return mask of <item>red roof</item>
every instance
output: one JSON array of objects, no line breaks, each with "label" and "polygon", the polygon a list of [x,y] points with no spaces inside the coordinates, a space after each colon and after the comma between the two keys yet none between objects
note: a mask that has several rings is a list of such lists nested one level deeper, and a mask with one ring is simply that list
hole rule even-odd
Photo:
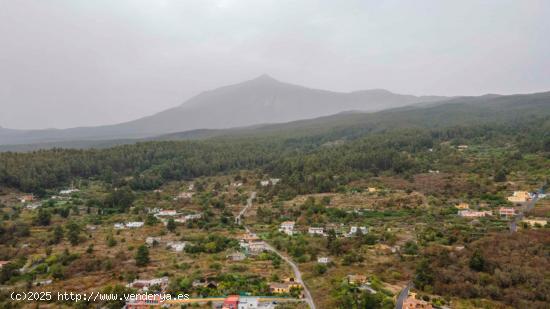
[{"label": "red roof", "polygon": [[239,295],[230,295],[224,300],[223,307],[221,308],[233,309],[237,309],[238,307],[239,299]]}]

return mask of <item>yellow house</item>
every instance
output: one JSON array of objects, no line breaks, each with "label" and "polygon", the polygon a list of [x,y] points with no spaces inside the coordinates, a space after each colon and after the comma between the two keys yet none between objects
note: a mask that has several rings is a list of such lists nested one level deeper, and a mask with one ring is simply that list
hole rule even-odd
[{"label": "yellow house", "polygon": [[529,224],[530,226],[534,226],[539,225],[542,227],[546,226],[548,222],[547,220],[543,219],[523,219],[522,222],[525,223]]},{"label": "yellow house", "polygon": [[510,196],[506,199],[509,199],[507,200],[513,203],[522,203],[526,202],[531,199],[529,192],[525,191],[515,191],[512,196]]},{"label": "yellow house", "polygon": [[370,193],[374,193],[378,191],[377,188],[373,187],[368,187],[368,192]]},{"label": "yellow house", "polygon": [[288,294],[292,288],[301,288],[300,284],[299,284],[295,282],[287,282],[283,283],[271,283],[269,289],[270,287],[270,292],[276,294]]},{"label": "yellow house", "polygon": [[351,284],[359,285],[367,283],[368,279],[367,276],[363,275],[348,275],[347,280],[348,278],[348,283]]},{"label": "yellow house", "polygon": [[455,206],[455,208],[463,210],[465,210],[469,209],[469,204],[464,202],[463,202],[459,203],[459,204]]},{"label": "yellow house", "polygon": [[418,299],[416,293],[411,292],[407,298],[403,303],[402,308],[405,309],[431,309],[433,308],[431,304],[425,301]]}]

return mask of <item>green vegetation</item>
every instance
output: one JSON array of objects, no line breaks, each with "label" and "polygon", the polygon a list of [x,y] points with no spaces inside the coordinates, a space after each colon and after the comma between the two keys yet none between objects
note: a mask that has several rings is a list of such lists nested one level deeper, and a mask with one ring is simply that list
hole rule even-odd
[{"label": "green vegetation", "polygon": [[[360,114],[342,115],[286,125],[286,130],[240,134],[197,141],[155,141],[103,149],[75,150],[57,149],[24,153],[0,153],[0,260],[10,261],[0,271],[0,283],[7,286],[25,286],[35,290],[43,281],[54,280],[51,287],[68,289],[78,278],[84,286],[111,291],[126,291],[125,285],[136,279],[169,277],[169,293],[189,292],[194,296],[219,296],[231,294],[273,295],[269,284],[287,281],[293,272],[284,260],[273,252],[252,253],[239,243],[246,229],[234,221],[253,191],[258,197],[240,220],[261,238],[297,263],[320,308],[391,308],[398,290],[412,280],[420,297],[438,305],[453,305],[466,300],[492,309],[504,305],[521,308],[542,308],[549,302],[548,271],[548,226],[521,224],[519,233],[509,234],[509,219],[496,215],[499,206],[516,207],[505,198],[514,190],[534,190],[550,178],[550,122],[546,106],[537,101],[528,111],[515,105],[474,107],[471,114],[461,104],[420,109],[401,109],[369,115]],[[473,210],[493,211],[493,215],[474,219],[458,217],[456,205],[466,201]],[[370,284],[350,285],[343,278],[351,274],[366,276]],[[295,221],[295,234],[290,236],[278,230],[282,221]],[[528,213],[531,217],[548,217],[550,205],[538,206]],[[17,201],[24,192],[34,193],[38,204]],[[143,227],[130,228],[114,224],[144,221]],[[284,292],[284,296],[300,296],[302,289],[294,287]],[[309,235],[309,227],[324,227],[323,235]],[[58,191],[71,185],[81,191],[60,195]],[[168,244],[186,242],[183,251],[177,251]],[[368,231],[351,234],[350,227],[368,227]],[[263,180],[280,177],[279,183],[265,185]],[[178,215],[159,215],[159,210],[174,210]],[[116,301],[103,304],[114,309],[122,304]]]},{"label": "green vegetation", "polygon": [[136,266],[144,266],[148,265],[150,261],[149,254],[149,250],[147,246],[143,245],[139,247],[138,246],[135,256]]}]

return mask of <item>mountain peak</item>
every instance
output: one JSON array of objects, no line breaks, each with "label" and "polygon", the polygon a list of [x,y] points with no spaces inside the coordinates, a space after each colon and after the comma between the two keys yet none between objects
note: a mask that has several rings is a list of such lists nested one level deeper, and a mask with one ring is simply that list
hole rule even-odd
[{"label": "mountain peak", "polygon": [[265,73],[253,79],[253,81],[262,81],[277,82],[277,80],[271,76]]}]

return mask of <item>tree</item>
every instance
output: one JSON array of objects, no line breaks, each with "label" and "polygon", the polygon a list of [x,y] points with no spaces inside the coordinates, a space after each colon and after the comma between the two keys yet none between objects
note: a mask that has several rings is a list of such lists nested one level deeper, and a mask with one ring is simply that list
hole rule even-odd
[{"label": "tree", "polygon": [[480,272],[485,270],[486,266],[486,261],[480,250],[475,250],[469,262],[469,267],[473,270]]},{"label": "tree", "polygon": [[342,243],[337,239],[335,231],[331,228],[328,232],[327,243],[327,249],[329,250],[330,254],[339,256],[342,252]]},{"label": "tree", "polygon": [[167,228],[170,232],[174,232],[176,229],[176,224],[174,219],[172,218],[170,218],[167,223],[166,229]]},{"label": "tree", "polygon": [[406,254],[410,255],[414,255],[418,254],[418,245],[413,241],[407,241],[405,244],[403,252]]},{"label": "tree", "polygon": [[64,218],[68,218],[68,217],[70,214],[70,209],[67,207],[66,207],[59,209],[59,211],[58,212],[60,216]]},{"label": "tree", "polygon": [[133,202],[135,198],[134,194],[129,188],[125,187],[117,190],[112,191],[105,199],[104,203],[105,207],[113,210],[119,212],[125,212],[130,207]]},{"label": "tree", "polygon": [[160,221],[153,215],[151,214],[146,217],[145,224],[149,226],[153,226],[157,224]]},{"label": "tree", "polygon": [[19,267],[13,263],[9,263],[5,265],[0,269],[0,283],[4,283],[10,279],[10,278],[19,274]]},{"label": "tree", "polygon": [[47,226],[50,224],[51,220],[51,214],[49,211],[42,208],[41,207],[38,211],[37,216],[36,216],[34,221],[36,225]]},{"label": "tree", "polygon": [[499,169],[496,173],[494,177],[494,181],[499,182],[503,182],[507,180],[506,171],[503,169]]},{"label": "tree", "polygon": [[378,240],[378,239],[376,235],[372,233],[367,233],[363,238],[364,243],[368,245],[375,245]]},{"label": "tree", "polygon": [[317,275],[321,275],[327,272],[327,266],[323,264],[316,264],[314,270]]},{"label": "tree", "polygon": [[63,266],[59,264],[54,264],[54,265],[50,267],[50,272],[53,278],[56,279],[63,279],[65,276],[65,274]]},{"label": "tree", "polygon": [[136,265],[139,266],[139,267],[148,265],[150,261],[149,255],[149,251],[147,246],[143,245],[141,245],[137,250],[135,255]]},{"label": "tree", "polygon": [[57,225],[54,229],[52,239],[52,244],[57,244],[63,239],[64,235],[64,231],[61,225]]},{"label": "tree", "polygon": [[107,246],[110,247],[114,247],[117,243],[117,242],[113,235],[111,234],[109,234],[106,239],[107,243]]},{"label": "tree", "polygon": [[414,280],[414,282],[415,286],[422,290],[432,285],[434,281],[434,277],[433,270],[429,263],[428,259],[423,259],[419,264],[416,269],[416,274]]},{"label": "tree", "polygon": [[75,222],[74,221],[70,221],[66,226],[67,234],[67,238],[71,244],[72,245],[74,246],[78,244],[80,240],[80,234],[81,230],[79,225]]}]

